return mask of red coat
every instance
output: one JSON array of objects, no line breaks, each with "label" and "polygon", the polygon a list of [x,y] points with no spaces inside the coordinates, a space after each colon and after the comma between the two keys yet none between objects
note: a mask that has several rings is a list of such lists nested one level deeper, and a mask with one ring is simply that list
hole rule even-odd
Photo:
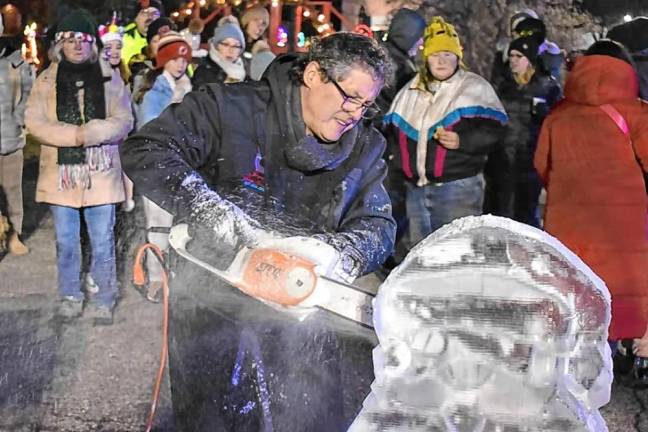
[{"label": "red coat", "polygon": [[[610,339],[642,337],[648,321],[648,202],[642,171],[648,170],[648,105],[638,99],[638,81],[634,70],[626,62],[607,56],[596,55],[578,58],[565,84],[565,100],[554,109],[544,122],[535,155],[534,164],[547,188],[547,203],[544,222],[544,228],[571,249],[605,281],[612,295],[612,322],[610,328]],[[610,104],[623,115],[630,129],[630,138],[623,134],[614,121],[598,107],[603,104]]]}]

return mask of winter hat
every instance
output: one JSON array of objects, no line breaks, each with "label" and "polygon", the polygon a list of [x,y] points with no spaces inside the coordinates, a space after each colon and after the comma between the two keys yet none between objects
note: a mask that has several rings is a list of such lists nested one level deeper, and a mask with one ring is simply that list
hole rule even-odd
[{"label": "winter hat", "polygon": [[514,27],[514,31],[521,37],[530,36],[537,38],[540,44],[546,39],[547,33],[546,26],[542,20],[535,18],[530,17],[522,20]]},{"label": "winter hat", "polygon": [[631,56],[623,45],[610,39],[601,39],[590,46],[584,54],[585,56],[600,55],[610,56],[623,61],[634,67],[634,63]]},{"label": "winter hat", "polygon": [[417,12],[413,10],[405,8],[400,8],[393,17],[388,30],[387,41],[393,44],[404,52],[409,51],[419,39],[423,37],[424,32],[426,25],[425,19]]},{"label": "winter hat", "polygon": [[423,55],[425,59],[432,54],[442,51],[448,51],[454,53],[461,60],[463,57],[463,50],[457,33],[453,25],[447,23],[441,16],[435,16],[425,30],[424,34]]},{"label": "winter hat", "polygon": [[259,19],[263,19],[266,24],[269,23],[270,15],[267,9],[258,5],[245,10],[241,18],[241,26],[244,30],[251,21]]},{"label": "winter hat", "polygon": [[510,56],[511,51],[515,50],[523,54],[529,61],[532,65],[536,64],[538,58],[539,48],[540,45],[535,37],[531,36],[528,36],[515,39],[510,43],[508,50],[508,55]]},{"label": "winter hat", "polygon": [[93,18],[87,10],[83,9],[77,9],[68,14],[62,19],[57,28],[56,41],[58,42],[67,37],[66,33],[81,33],[92,36],[95,40],[97,35],[96,31],[97,27]]},{"label": "winter hat", "polygon": [[245,37],[239,25],[230,21],[221,21],[221,23],[214,29],[214,33],[211,39],[211,44],[215,47],[222,41],[225,39],[230,38],[237,40],[240,43],[243,50],[245,49]]},{"label": "winter hat", "polygon": [[2,22],[3,30],[0,30],[0,34],[3,34],[13,36],[22,34],[22,15],[20,11],[17,7],[12,4],[7,4],[0,9],[0,22]]},{"label": "winter hat", "polygon": [[519,11],[512,15],[509,22],[510,26],[510,30],[515,30],[516,26],[522,21],[527,18],[532,18],[539,19],[538,14],[534,10],[526,8],[528,9],[523,9]]},{"label": "winter hat", "polygon": [[108,25],[100,25],[98,29],[98,33],[101,40],[102,44],[106,45],[108,42],[115,41],[122,41],[124,33],[124,28],[117,25],[117,18],[116,13],[113,13],[113,17],[111,23]]},{"label": "winter hat", "polygon": [[174,23],[169,19],[165,17],[161,17],[151,22],[148,28],[146,36],[147,43],[150,43],[153,37],[158,34],[159,30],[167,25],[171,31],[176,31],[176,27]]},{"label": "winter hat", "polygon": [[182,57],[186,59],[188,63],[192,61],[192,51],[190,46],[180,34],[174,31],[170,31],[162,36],[159,41],[156,59],[156,67],[161,68],[169,61],[179,57]]},{"label": "winter hat", "polygon": [[161,16],[165,14],[164,8],[162,2],[159,0],[139,0],[138,3],[139,6],[136,12],[136,15],[140,13],[141,11],[149,8],[152,7],[156,9],[160,12]]}]

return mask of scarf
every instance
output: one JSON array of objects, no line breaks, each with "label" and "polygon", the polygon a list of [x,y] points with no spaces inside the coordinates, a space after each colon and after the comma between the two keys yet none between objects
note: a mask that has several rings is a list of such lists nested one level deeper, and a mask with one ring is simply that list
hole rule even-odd
[{"label": "scarf", "polygon": [[184,73],[180,78],[177,79],[168,72],[164,71],[161,76],[168,82],[171,89],[172,93],[171,103],[177,103],[181,102],[186,94],[192,90],[192,86],[190,78]]},{"label": "scarf", "polygon": [[[407,85],[398,92],[390,109],[382,121],[386,124],[393,124],[412,140],[416,142],[416,168],[418,176],[417,186],[423,186],[429,184],[426,174],[427,169],[426,165],[428,146],[439,126],[449,130],[463,118],[483,118],[496,120],[504,124],[508,121],[504,108],[491,85],[479,75],[460,68],[453,76],[444,81],[432,83],[435,91],[431,91],[422,80],[420,73]],[[445,157],[447,149],[439,144],[430,143],[437,152],[437,161],[442,161]]]},{"label": "scarf", "polygon": [[[58,67],[56,79],[56,111],[58,121],[75,125],[82,125],[93,119],[106,119],[106,107],[104,91],[105,78],[98,62],[90,63],[74,64],[62,59]],[[108,151],[103,145],[94,147],[64,147],[58,148],[57,163],[59,167],[59,190],[67,190],[79,187],[86,189],[91,188],[90,173],[96,171],[106,171],[112,167],[113,152]],[[83,90],[83,101],[80,100],[80,90]],[[83,104],[83,114],[79,111]]]},{"label": "scarf", "polygon": [[246,74],[245,68],[242,59],[239,57],[235,62],[231,62],[223,58],[212,43],[210,43],[209,52],[210,59],[223,69],[227,75],[227,78],[225,82],[240,82],[245,80]]},{"label": "scarf", "polygon": [[333,170],[348,158],[352,151],[357,137],[358,131],[356,127],[345,133],[337,143],[321,143],[316,137],[306,134],[306,127],[302,118],[301,96],[298,85],[289,85],[287,89],[287,96],[285,100],[285,113],[287,114],[286,125],[289,139],[285,142],[284,153],[288,165],[295,169],[305,172],[310,172],[322,169],[327,170]]}]

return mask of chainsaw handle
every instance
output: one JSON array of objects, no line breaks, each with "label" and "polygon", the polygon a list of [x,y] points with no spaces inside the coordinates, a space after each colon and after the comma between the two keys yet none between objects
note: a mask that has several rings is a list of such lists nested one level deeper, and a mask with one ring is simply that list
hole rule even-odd
[{"label": "chainsaw handle", "polygon": [[239,289],[252,296],[285,306],[294,306],[299,304],[314,292],[318,277],[315,271],[315,264],[303,258],[275,249],[261,248],[249,250],[243,264],[241,278],[236,284]]}]

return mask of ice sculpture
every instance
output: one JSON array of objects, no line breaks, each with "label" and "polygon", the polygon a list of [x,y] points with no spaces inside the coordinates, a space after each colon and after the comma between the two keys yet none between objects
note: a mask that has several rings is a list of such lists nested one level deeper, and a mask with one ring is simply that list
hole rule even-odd
[{"label": "ice sculpture", "polygon": [[607,330],[610,320],[610,295],[605,285],[584,263],[557,240],[544,232],[508,219],[491,216],[463,218],[443,227],[418,244],[382,285],[374,302],[374,320],[380,344],[373,352],[376,379],[360,413],[350,428],[350,432],[433,431],[471,432],[492,431],[608,431],[598,409],[609,401],[612,378],[611,352],[607,342]]}]

